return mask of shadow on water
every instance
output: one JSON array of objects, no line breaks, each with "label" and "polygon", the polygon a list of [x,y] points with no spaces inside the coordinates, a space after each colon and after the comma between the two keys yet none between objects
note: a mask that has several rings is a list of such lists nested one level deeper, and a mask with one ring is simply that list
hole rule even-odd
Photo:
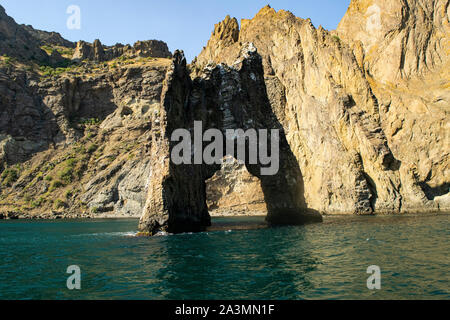
[{"label": "shadow on water", "polygon": [[[318,261],[304,245],[305,235],[301,230],[292,238],[288,241],[283,241],[289,228],[281,227],[274,233],[274,229],[265,227],[251,230],[220,230],[197,234],[187,234],[168,237],[165,242],[165,250],[167,254],[167,267],[159,271],[158,278],[166,279],[166,298],[173,299],[270,299],[276,296],[279,299],[287,299],[300,298],[302,292],[308,289],[312,285],[308,279],[308,273],[316,269]],[[253,227],[263,227],[263,224],[253,224]]]}]

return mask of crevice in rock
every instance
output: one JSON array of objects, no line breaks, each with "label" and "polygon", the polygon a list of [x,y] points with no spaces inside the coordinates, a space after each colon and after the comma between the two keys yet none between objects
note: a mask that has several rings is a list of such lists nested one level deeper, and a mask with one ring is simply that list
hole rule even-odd
[{"label": "crevice in rock", "polygon": [[363,171],[363,175],[366,180],[368,184],[369,190],[371,194],[370,198],[369,199],[370,205],[374,213],[376,210],[376,203],[378,196],[376,184],[374,181],[367,173]]}]

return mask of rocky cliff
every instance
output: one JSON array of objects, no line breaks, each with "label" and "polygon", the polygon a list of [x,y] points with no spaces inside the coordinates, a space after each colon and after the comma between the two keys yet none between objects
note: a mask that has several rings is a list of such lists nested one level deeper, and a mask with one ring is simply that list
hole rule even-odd
[{"label": "rocky cliff", "polygon": [[[159,112],[160,99],[165,75],[171,63],[169,50],[164,42],[146,41],[108,57],[110,48],[102,46],[99,41],[93,44],[95,53],[83,57],[83,61],[76,62],[76,54],[81,45],[61,40],[58,34],[40,31],[27,26],[18,25],[0,9],[0,163],[1,167],[0,190],[0,217],[47,218],[112,215],[117,216],[140,216],[146,201],[147,187],[151,157],[149,153],[151,121]],[[96,59],[99,52],[104,52],[108,60]]]},{"label": "rocky cliff", "polygon": [[[278,223],[317,221],[317,213],[336,214],[369,214],[444,211],[450,209],[448,160],[449,140],[449,0],[353,0],[337,31],[328,31],[290,13],[265,7],[252,19],[239,21],[230,17],[217,24],[207,45],[191,65],[187,65],[181,52],[171,55],[165,42],[145,41],[130,45],[103,46],[100,41],[71,43],[53,34],[18,25],[0,8],[0,217],[136,216],[141,218],[140,229],[145,232],[198,230],[209,224],[209,213],[228,214],[268,213],[269,220]],[[253,166],[233,162],[220,166],[172,166],[168,156],[173,146],[168,138],[175,128],[191,128],[194,120],[203,120],[207,127],[228,128],[272,127],[281,129],[283,157],[280,175],[272,179],[263,179]]]},{"label": "rocky cliff", "polygon": [[142,57],[146,58],[150,57],[157,58],[171,58],[172,54],[170,52],[166,43],[162,41],[155,40],[141,41],[136,42],[134,46],[118,44],[108,47],[101,44],[100,40],[96,40],[91,44],[80,40],[77,44],[72,60],[79,61],[88,60],[101,62],[104,61],[109,61],[121,57],[124,59],[132,59],[138,57]]},{"label": "rocky cliff", "polygon": [[432,211],[448,209],[449,176],[448,171],[449,122],[448,57],[449,48],[448,1],[357,1],[353,0],[337,31],[327,31],[313,26],[311,21],[298,18],[283,10],[278,12],[266,6],[252,20],[242,20],[240,29],[236,20],[228,17],[217,25],[207,45],[195,61],[198,69],[212,63],[233,63],[243,42],[253,42],[263,56],[266,82],[272,107],[286,130],[289,143],[298,160],[304,180],[306,201],[309,207],[327,213],[366,213]]}]

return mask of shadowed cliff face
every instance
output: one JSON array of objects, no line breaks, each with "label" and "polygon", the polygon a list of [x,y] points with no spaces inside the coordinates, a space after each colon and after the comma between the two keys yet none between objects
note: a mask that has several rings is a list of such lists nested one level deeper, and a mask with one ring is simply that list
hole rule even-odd
[{"label": "shadowed cliff face", "polygon": [[[153,137],[152,153],[159,155],[161,160],[153,163],[149,186],[148,200],[140,224],[140,230],[152,234],[161,231],[175,232],[196,231],[210,225],[210,218],[206,202],[206,180],[212,177],[216,171],[220,169],[220,165],[175,165],[171,159],[172,150],[177,143],[171,140],[172,133],[179,128],[194,129],[194,121],[202,121],[203,132],[211,128],[218,129],[225,133],[227,129],[277,129],[281,131],[280,142],[280,170],[274,175],[261,175],[261,165],[246,164],[248,171],[260,180],[268,213],[267,220],[273,224],[301,224],[314,221],[321,221],[320,214],[307,209],[303,194],[303,185],[302,176],[296,160],[286,140],[282,126],[273,112],[267,96],[263,75],[262,61],[252,44],[245,44],[232,67],[222,65],[204,69],[200,75],[192,81],[186,68],[186,62],[182,53],[176,51],[172,70],[167,74],[166,83],[162,96],[162,113],[159,121],[162,135]],[[236,157],[234,153],[228,156]]]}]

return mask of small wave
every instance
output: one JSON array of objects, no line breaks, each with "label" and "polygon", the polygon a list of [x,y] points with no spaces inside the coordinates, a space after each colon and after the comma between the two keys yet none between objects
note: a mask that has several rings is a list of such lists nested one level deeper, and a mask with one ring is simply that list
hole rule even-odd
[{"label": "small wave", "polygon": [[159,232],[154,236],[166,237],[164,236],[170,236],[171,234],[167,232],[161,231]]},{"label": "small wave", "polygon": [[95,233],[85,234],[75,235],[72,237],[96,237],[108,236],[116,237],[114,236],[121,237],[133,237],[137,236],[138,233],[136,232],[107,232],[103,233]]}]

